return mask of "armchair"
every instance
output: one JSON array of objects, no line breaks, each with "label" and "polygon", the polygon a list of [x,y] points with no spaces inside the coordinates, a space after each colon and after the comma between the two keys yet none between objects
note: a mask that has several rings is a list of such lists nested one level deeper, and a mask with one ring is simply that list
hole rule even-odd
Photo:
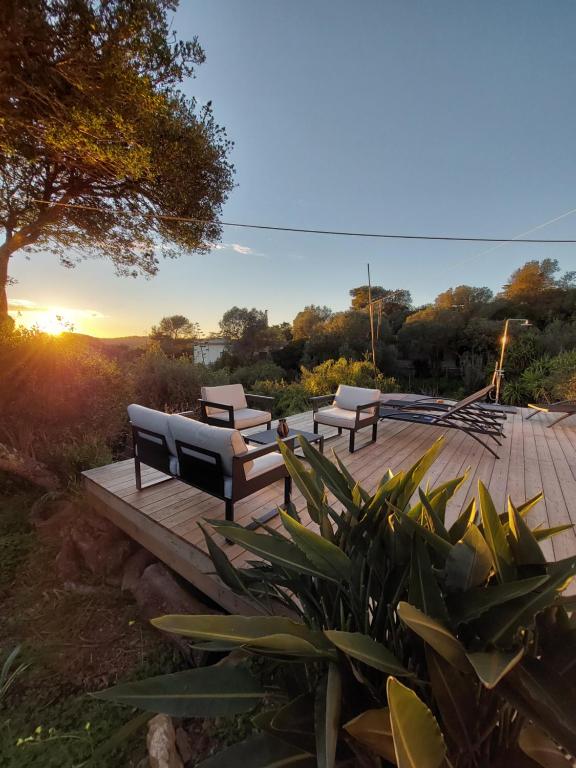
[{"label": "armchair", "polygon": [[[245,429],[256,426],[264,425],[270,430],[272,418],[271,411],[274,402],[274,398],[262,395],[245,393],[242,384],[233,384],[214,387],[202,387],[200,403],[202,421],[210,425],[235,429]],[[248,405],[260,406],[260,408],[253,408]]]},{"label": "armchair", "polygon": [[380,391],[375,389],[369,389],[344,385],[339,385],[336,395],[324,395],[310,398],[313,408],[314,433],[318,434],[318,424],[336,426],[340,435],[343,429],[350,431],[349,450],[352,454],[355,449],[355,433],[366,426],[372,426],[372,443],[377,439],[377,429],[379,416],[380,398]]}]

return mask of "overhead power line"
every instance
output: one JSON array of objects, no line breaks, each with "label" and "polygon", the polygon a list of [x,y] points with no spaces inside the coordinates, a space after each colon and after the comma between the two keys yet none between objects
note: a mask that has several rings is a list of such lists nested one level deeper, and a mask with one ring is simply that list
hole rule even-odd
[{"label": "overhead power line", "polygon": [[[336,236],[402,240],[464,242],[505,243],[515,244],[576,244],[576,239],[520,239],[516,237],[488,237],[466,236],[409,234],[375,233],[316,229],[234,222],[219,220],[208,220],[191,217],[174,216],[150,213],[150,217],[166,221],[206,224],[217,224],[221,226],[251,229]],[[98,212],[103,210],[95,206],[79,204],[51,202],[40,200],[33,200],[39,204]]]}]

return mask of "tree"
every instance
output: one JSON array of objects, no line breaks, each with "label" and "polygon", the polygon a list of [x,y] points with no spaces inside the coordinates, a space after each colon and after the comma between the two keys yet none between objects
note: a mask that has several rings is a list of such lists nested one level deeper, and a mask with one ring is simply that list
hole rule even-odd
[{"label": "tree", "polygon": [[547,258],[541,261],[529,261],[521,267],[513,272],[508,283],[504,286],[502,294],[504,298],[513,301],[529,301],[550,290],[560,288],[564,289],[572,287],[575,275],[573,272],[569,272],[559,279],[555,278],[560,269],[558,260]]},{"label": "tree", "polygon": [[326,306],[308,305],[294,317],[292,327],[294,340],[309,339],[321,324],[329,318],[332,314],[332,310]]},{"label": "tree", "polygon": [[474,310],[490,302],[493,297],[492,291],[486,287],[476,287],[465,285],[461,285],[454,288],[450,288],[438,295],[435,300],[434,306],[439,309],[458,309],[469,312]]},{"label": "tree", "polygon": [[183,339],[194,339],[199,337],[201,332],[198,323],[192,323],[189,319],[182,315],[175,315],[162,318],[157,326],[153,326],[150,333],[150,337],[158,340],[167,338],[172,340]]},{"label": "tree", "polygon": [[[400,311],[404,311],[409,309],[412,303],[411,295],[409,291],[405,289],[386,289],[381,286],[372,286],[371,291],[372,301],[378,300],[382,300],[382,313],[387,316]],[[369,286],[365,285],[352,289],[348,292],[352,298],[351,305],[351,309],[356,310],[366,309],[369,304],[369,299],[370,291]]]},{"label": "tree", "polygon": [[229,340],[230,351],[243,362],[251,362],[257,355],[268,351],[268,334],[269,330],[267,312],[254,308],[250,309],[234,306],[224,314],[219,324],[222,335]]},{"label": "tree", "polygon": [[[173,38],[166,15],[175,9],[176,0],[7,0],[0,4],[0,224],[6,237],[0,248],[0,320],[7,316],[8,260],[18,251],[48,250],[58,255],[65,266],[72,266],[82,257],[105,256],[111,259],[119,275],[153,275],[158,271],[159,255],[175,257],[181,250],[206,252],[222,232],[216,218],[232,187],[233,168],[227,159],[231,145],[223,129],[214,122],[210,102],[201,109],[179,91],[179,85],[205,58],[197,39],[184,43]],[[195,220],[185,223],[169,217],[189,217]]]}]

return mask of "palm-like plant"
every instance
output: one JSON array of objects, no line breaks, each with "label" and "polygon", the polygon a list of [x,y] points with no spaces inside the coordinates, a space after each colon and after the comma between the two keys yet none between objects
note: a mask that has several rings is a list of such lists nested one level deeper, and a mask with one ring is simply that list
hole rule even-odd
[{"label": "palm-like plant", "polygon": [[557,765],[564,758],[560,748],[576,755],[576,627],[570,612],[573,603],[561,593],[576,571],[576,557],[548,564],[537,542],[568,527],[530,530],[525,518],[541,495],[517,507],[509,500],[506,512],[498,514],[486,488],[480,483],[478,505],[474,499],[450,527],[446,525],[446,504],[466,479],[466,474],[431,490],[419,487],[442,447],[440,439],[408,472],[387,472],[372,495],[359,485],[336,456],[336,466],[301,439],[309,469],[281,443],[287,467],[303,495],[318,534],[302,525],[294,507],[281,512],[285,532],[257,533],[227,522],[211,521],[212,528],[258,557],[247,569],[236,569],[208,530],[203,531],[218,574],[232,589],[250,596],[261,607],[262,616],[164,616],[153,623],[210,651],[240,650],[247,657],[256,653],[276,667],[279,661],[299,663],[284,668],[284,688],[258,683],[243,664],[213,666],[118,687],[98,695],[179,716],[207,716],[259,710],[254,720],[261,733],[207,761],[206,767],[228,766],[243,760],[246,766],[307,765],[331,768],[336,765],[394,765],[413,768]]}]

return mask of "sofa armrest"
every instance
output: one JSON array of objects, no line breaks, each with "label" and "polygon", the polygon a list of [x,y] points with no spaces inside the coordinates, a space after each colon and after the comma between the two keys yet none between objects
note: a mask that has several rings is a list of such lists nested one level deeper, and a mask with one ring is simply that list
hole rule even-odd
[{"label": "sofa armrest", "polygon": [[316,413],[322,406],[326,405],[330,405],[334,402],[335,394],[330,395],[326,395],[310,397],[309,400],[313,407],[313,412]]},{"label": "sofa armrest", "polygon": [[[207,412],[208,407],[219,409],[228,413],[228,420],[227,424],[234,429],[234,407],[230,405],[218,403],[201,399],[198,400],[201,410],[202,421],[206,423],[210,416]],[[222,424],[226,424],[223,420]]]},{"label": "sofa armrest", "polygon": [[[244,465],[267,454],[273,453],[278,451],[278,447],[277,442],[269,445],[263,446],[255,450],[248,451],[244,454],[232,456],[232,480],[235,488],[243,487],[246,488],[255,483],[261,485],[263,479],[269,474],[277,473],[281,466],[273,468],[269,472],[247,481]],[[283,466],[286,474],[288,473],[284,463]]]},{"label": "sofa armrest", "polygon": [[257,394],[245,393],[246,400],[250,404],[251,401],[264,407],[264,409],[270,412],[273,406],[275,398],[274,397]]}]

